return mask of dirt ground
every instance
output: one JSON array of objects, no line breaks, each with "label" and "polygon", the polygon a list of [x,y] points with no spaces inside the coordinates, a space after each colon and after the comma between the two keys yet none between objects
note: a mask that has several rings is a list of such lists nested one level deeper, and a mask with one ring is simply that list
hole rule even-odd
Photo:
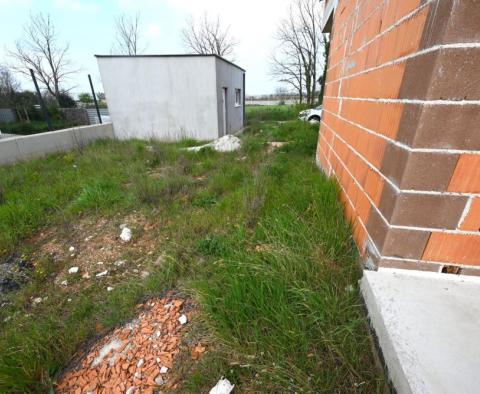
[{"label": "dirt ground", "polygon": [[[138,313],[135,319],[111,332],[78,352],[64,372],[57,378],[56,393],[147,393],[176,391],[181,384],[185,370],[202,357],[208,348],[197,335],[188,335],[195,317],[195,308],[192,301],[172,291],[162,298],[151,299],[137,306]],[[62,226],[46,228],[28,242],[34,252],[29,259],[34,262],[46,258],[63,263],[61,268],[55,273],[54,284],[67,294],[73,294],[92,283],[106,287],[111,292],[117,284],[132,276],[149,277],[148,264],[162,265],[163,256],[158,257],[162,242],[156,227],[140,214],[134,213],[126,217],[102,218],[97,220],[90,218],[82,219],[75,223],[68,223]],[[132,230],[132,239],[128,242],[122,241],[120,235],[124,226]],[[72,274],[71,268],[79,268]]]},{"label": "dirt ground", "polygon": [[[117,282],[121,281],[127,276],[138,276],[147,277],[149,273],[146,267],[146,260],[158,249],[160,241],[157,236],[155,225],[151,224],[144,216],[135,213],[126,217],[109,219],[99,219],[95,221],[91,218],[83,219],[76,223],[69,223],[59,227],[51,227],[43,231],[30,241],[36,251],[32,259],[47,258],[63,262],[65,266],[55,277],[55,285],[71,290],[83,286],[90,281],[102,281],[107,288],[112,288]],[[119,238],[123,227],[128,227],[133,233],[131,241],[125,242]],[[162,261],[156,261],[158,265]]]}]

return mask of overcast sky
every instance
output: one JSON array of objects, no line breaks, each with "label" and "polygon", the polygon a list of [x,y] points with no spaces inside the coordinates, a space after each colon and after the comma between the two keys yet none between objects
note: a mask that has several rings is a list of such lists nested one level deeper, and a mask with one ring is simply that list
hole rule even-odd
[{"label": "overcast sky", "polygon": [[[141,12],[142,38],[147,47],[145,54],[157,54],[186,53],[181,38],[181,30],[190,16],[201,16],[205,11],[214,16],[219,15],[224,23],[230,26],[230,31],[239,43],[235,51],[235,63],[247,70],[247,94],[262,94],[273,93],[278,85],[269,75],[269,57],[275,46],[273,38],[278,22],[286,13],[290,0],[91,0],[0,0],[0,63],[7,63],[11,60],[6,56],[6,50],[13,47],[16,40],[22,37],[22,30],[30,15],[42,12],[50,15],[56,27],[61,42],[70,43],[70,58],[81,71],[70,83],[77,86],[72,92],[77,93],[89,90],[87,76],[89,72],[92,76],[98,92],[103,90],[94,54],[109,54],[114,40],[115,18],[123,13],[132,13]],[[22,80],[22,84],[25,89],[34,89],[30,80]]]}]

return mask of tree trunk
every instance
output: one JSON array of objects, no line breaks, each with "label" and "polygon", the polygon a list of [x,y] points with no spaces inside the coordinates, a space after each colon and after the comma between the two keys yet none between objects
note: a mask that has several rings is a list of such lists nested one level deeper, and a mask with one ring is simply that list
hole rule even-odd
[{"label": "tree trunk", "polygon": [[21,122],[22,122],[22,118],[21,113],[16,107],[15,110],[15,111],[17,115],[18,120]]},{"label": "tree trunk", "polygon": [[28,112],[24,106],[23,109],[26,117],[26,121],[29,123],[30,123],[30,119],[28,113]]},{"label": "tree trunk", "polygon": [[312,101],[311,82],[311,76],[310,72],[306,71],[305,79],[306,91],[307,99],[307,103],[308,105],[312,105]]},{"label": "tree trunk", "polygon": [[320,105],[324,103],[323,102],[325,92],[326,74],[327,76],[328,59],[330,46],[330,42],[326,39],[325,40],[325,52],[324,56],[325,60],[324,65],[323,75],[321,83],[321,91],[319,103]]}]

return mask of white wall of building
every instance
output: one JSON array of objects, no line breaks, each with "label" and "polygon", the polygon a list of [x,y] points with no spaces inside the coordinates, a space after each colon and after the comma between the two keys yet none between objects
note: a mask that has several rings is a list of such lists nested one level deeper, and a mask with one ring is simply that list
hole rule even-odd
[{"label": "white wall of building", "polygon": [[[243,128],[243,116],[244,106],[243,102],[244,88],[243,83],[244,71],[237,67],[216,57],[217,92],[218,96],[218,130],[220,131],[220,135],[231,134]],[[224,132],[222,89],[227,87],[227,130]],[[235,104],[235,89],[241,89],[240,105]]]},{"label": "white wall of building", "polygon": [[216,56],[151,56],[121,57],[97,56],[98,63],[109,109],[116,137],[122,139],[134,138],[168,140],[177,140],[188,137],[203,140],[209,140],[217,138],[219,134],[219,127],[217,107]]}]

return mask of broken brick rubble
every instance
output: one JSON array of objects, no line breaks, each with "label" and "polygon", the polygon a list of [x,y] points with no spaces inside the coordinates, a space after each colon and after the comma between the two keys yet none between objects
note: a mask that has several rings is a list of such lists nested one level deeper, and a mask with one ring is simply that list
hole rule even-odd
[{"label": "broken brick rubble", "polygon": [[66,372],[56,386],[57,393],[108,393],[112,392],[151,393],[161,385],[169,386],[168,377],[169,371],[173,368],[175,355],[179,353],[182,325],[179,321],[183,300],[167,298],[153,299],[139,306],[142,311],[137,319],[128,324],[117,329],[92,348],[88,354],[82,359],[78,368]]}]

